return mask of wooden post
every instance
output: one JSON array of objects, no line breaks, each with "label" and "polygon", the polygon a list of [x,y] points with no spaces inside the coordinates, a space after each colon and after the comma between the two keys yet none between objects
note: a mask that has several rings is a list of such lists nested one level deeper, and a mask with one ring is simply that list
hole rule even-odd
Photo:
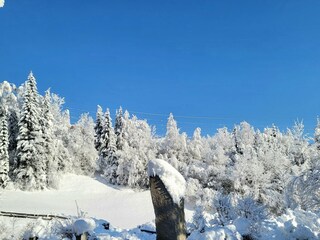
[{"label": "wooden post", "polygon": [[182,198],[179,204],[175,203],[166,188],[161,179],[157,176],[150,176],[150,188],[155,215],[156,219],[155,218],[157,236],[157,240],[186,240],[185,214],[184,213],[184,199]]},{"label": "wooden post", "polygon": [[76,238],[76,240],[88,240],[88,233],[86,232],[80,235],[77,235]]}]

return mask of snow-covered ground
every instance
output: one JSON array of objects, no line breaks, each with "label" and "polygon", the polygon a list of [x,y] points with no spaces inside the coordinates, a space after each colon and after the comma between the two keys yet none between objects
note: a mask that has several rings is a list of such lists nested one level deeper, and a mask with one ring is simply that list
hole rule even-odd
[{"label": "snow-covered ground", "polygon": [[[0,195],[0,211],[6,211],[43,214],[51,214],[71,216],[71,220],[54,220],[50,221],[39,219],[35,220],[4,217],[0,217],[0,239],[21,239],[25,236],[30,236],[35,233],[41,239],[46,240],[69,239],[60,232],[80,232],[84,229],[92,231],[92,235],[101,240],[113,239],[148,240],[156,240],[156,235],[143,232],[136,226],[146,224],[141,228],[154,231],[154,213],[149,191],[134,191],[130,189],[113,187],[104,183],[102,179],[68,174],[62,177],[59,190],[51,190],[28,192],[17,190],[3,190]],[[296,209],[295,211],[289,210],[283,215],[276,218],[265,219],[260,226],[257,237],[262,240],[269,239],[279,240],[284,239],[320,239],[320,217],[316,214]],[[214,219],[216,215],[208,215],[208,220],[204,214],[203,228],[194,230],[188,239],[194,240],[207,239],[242,239],[241,235],[246,235],[250,224],[248,219],[240,217],[223,226]],[[185,208],[186,218],[189,223],[194,212]],[[111,224],[110,230],[105,230],[103,226],[106,220]],[[86,214],[79,214],[77,206]]]},{"label": "snow-covered ground", "polygon": [[[154,222],[154,213],[151,198],[150,191],[135,191],[128,188],[118,187],[106,184],[101,178],[97,177],[91,178],[91,177],[72,174],[66,174],[61,178],[59,190],[55,190],[35,191],[31,192],[18,190],[3,190],[0,194],[0,211],[40,214],[50,214],[66,216],[79,217],[77,205],[86,217],[94,218],[99,225],[99,219],[108,221],[114,229],[108,232],[114,237],[117,236],[121,239],[125,236],[132,234],[116,228],[127,229],[134,229],[130,231],[135,232],[134,228],[140,225],[147,223]],[[21,238],[20,232],[24,232],[30,228],[30,224],[42,226],[39,231],[48,231],[46,228],[58,223],[56,222],[51,223],[45,220],[34,220],[4,217],[0,217],[0,232],[1,230],[1,223],[4,223],[7,232],[16,232],[12,239]],[[191,219],[193,211],[186,209],[186,215],[187,219]],[[0,240],[3,236],[0,233]],[[142,237],[145,239],[149,237],[144,233],[148,237]],[[152,240],[154,236],[150,236]]]},{"label": "snow-covered ground", "polygon": [[17,190],[5,190],[1,192],[0,199],[0,211],[7,211],[29,213],[66,215],[77,216],[77,206],[90,217],[108,220],[114,226],[122,228],[132,228],[144,223],[154,220],[154,215],[150,192],[146,191],[136,192],[130,189],[113,187],[104,183],[100,178],[93,178],[71,174],[67,174],[62,177],[59,190],[51,190],[30,192]]}]

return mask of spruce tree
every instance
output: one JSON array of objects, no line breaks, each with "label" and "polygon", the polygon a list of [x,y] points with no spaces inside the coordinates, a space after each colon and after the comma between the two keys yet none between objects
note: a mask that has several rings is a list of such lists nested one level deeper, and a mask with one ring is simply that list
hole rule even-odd
[{"label": "spruce tree", "polygon": [[50,89],[48,89],[45,93],[45,95],[43,99],[42,108],[42,116],[41,121],[42,135],[44,151],[46,162],[47,185],[51,187],[56,187],[57,183],[57,179],[56,174],[57,174],[58,164],[57,160],[54,155],[53,129],[53,116],[52,114],[50,105],[51,99]]},{"label": "spruce tree", "polygon": [[117,174],[118,164],[118,157],[116,151],[117,151],[116,146],[116,136],[114,132],[112,131],[110,131],[109,139],[108,154],[107,158],[108,168],[109,173],[110,172],[109,177],[109,182],[113,184],[115,184],[118,176]]},{"label": "spruce tree", "polygon": [[40,124],[39,96],[37,91],[36,80],[31,72],[28,77],[26,84],[26,87],[24,95],[24,100],[18,125],[19,127],[19,131],[17,139],[17,165],[14,172],[16,179],[16,181],[22,189],[30,190],[35,189],[43,189],[46,185],[46,158],[43,145],[42,130]]},{"label": "spruce tree", "polygon": [[118,176],[117,174],[118,162],[116,143],[116,136],[114,130],[112,126],[112,120],[110,116],[110,112],[108,108],[105,114],[103,128],[102,141],[103,145],[102,152],[103,163],[101,167],[103,171],[105,177],[110,183],[115,184]]},{"label": "spruce tree", "polygon": [[315,130],[314,137],[314,141],[316,146],[319,151],[320,149],[320,119],[318,116],[317,120],[317,124]]},{"label": "spruce tree", "polygon": [[116,135],[116,144],[117,150],[122,150],[123,146],[123,135],[124,121],[122,108],[120,107],[118,111],[117,109],[116,115],[115,126],[114,130]]},{"label": "spruce tree", "polygon": [[12,169],[16,168],[16,164],[15,159],[16,155],[17,143],[17,138],[19,130],[18,123],[18,118],[17,113],[15,110],[11,109],[12,110],[9,110],[8,122],[9,140],[9,149],[8,147],[9,155],[9,159],[10,171],[11,173]]},{"label": "spruce tree", "polygon": [[102,145],[101,138],[103,131],[103,115],[101,106],[98,105],[97,107],[96,120],[94,129],[95,131],[95,138],[94,143],[95,147],[98,152],[99,156],[101,155],[101,149]]},{"label": "spruce tree", "polygon": [[3,107],[0,111],[0,187],[4,188],[7,184],[9,179],[8,175],[9,169],[9,158],[8,149],[9,145],[8,126],[6,112]]},{"label": "spruce tree", "polygon": [[186,145],[186,133],[180,134],[179,129],[175,120],[172,113],[170,113],[167,123],[166,129],[167,127],[167,129],[165,138],[162,144],[162,153],[169,161],[174,167],[178,167],[177,164],[178,164],[178,160],[183,162],[184,160],[184,156],[187,150]]},{"label": "spruce tree", "polygon": [[112,127],[112,121],[110,116],[110,112],[108,107],[104,116],[102,127],[100,142],[101,142],[101,147],[100,149],[101,155],[103,158],[107,158],[109,154],[110,136],[111,132],[113,132],[114,131]]}]

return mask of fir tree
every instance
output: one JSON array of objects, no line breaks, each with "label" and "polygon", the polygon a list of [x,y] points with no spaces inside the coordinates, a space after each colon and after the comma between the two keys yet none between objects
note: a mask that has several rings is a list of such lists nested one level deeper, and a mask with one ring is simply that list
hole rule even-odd
[{"label": "fir tree", "polygon": [[17,139],[17,165],[15,171],[16,180],[22,189],[43,189],[46,185],[46,162],[44,152],[42,133],[40,125],[40,119],[39,98],[37,90],[36,81],[31,71],[26,83],[26,87],[24,97],[24,101],[18,125],[19,127],[19,131]]},{"label": "fir tree", "polygon": [[116,136],[113,128],[112,127],[112,118],[111,120],[109,109],[106,110],[104,121],[104,127],[102,137],[103,148],[102,153],[103,162],[102,167],[103,172],[105,177],[110,183],[115,184],[117,180],[118,174],[117,176],[118,161],[116,143]]},{"label": "fir tree", "polygon": [[57,185],[57,179],[59,179],[55,176],[57,175],[58,164],[57,160],[54,155],[53,129],[52,122],[53,124],[53,117],[50,106],[51,98],[50,89],[48,89],[45,93],[45,97],[43,98],[41,123],[42,133],[44,152],[46,160],[46,169],[47,181],[47,185],[51,187],[56,187]]},{"label": "fir tree", "polygon": [[110,112],[108,108],[107,107],[106,113],[105,113],[102,126],[103,126],[101,133],[100,143],[101,143],[100,153],[103,158],[107,158],[109,154],[110,136],[113,132],[114,135],[114,131],[112,127],[112,121],[110,116]]},{"label": "fir tree", "polygon": [[8,148],[9,144],[8,127],[6,112],[5,112],[4,108],[0,110],[0,187],[4,188],[6,186],[9,179],[8,175],[9,169],[9,159]]},{"label": "fir tree", "polygon": [[108,150],[107,163],[108,167],[107,171],[110,173],[109,176],[109,181],[110,183],[115,184],[118,176],[117,174],[118,162],[118,157],[116,151],[117,151],[116,146],[116,136],[114,132],[112,131],[111,130],[109,137],[109,143]]},{"label": "fir tree", "polygon": [[189,144],[189,149],[191,157],[196,160],[200,160],[201,159],[202,143],[201,133],[201,129],[199,128],[200,127],[196,128],[193,134],[193,137],[190,143]]},{"label": "fir tree", "polygon": [[116,135],[116,144],[117,150],[122,150],[123,146],[123,135],[124,121],[122,108],[120,107],[118,111],[117,109],[116,115],[115,126],[114,130]]},{"label": "fir tree", "polygon": [[95,147],[98,152],[99,155],[101,155],[101,146],[102,144],[101,139],[103,131],[103,115],[101,106],[98,105],[97,110],[96,116],[96,120],[94,128],[95,132],[95,138],[94,143]]},{"label": "fir tree", "polygon": [[180,163],[184,162],[185,159],[184,159],[187,154],[186,138],[186,134],[184,133],[180,134],[179,129],[175,120],[172,113],[170,113],[167,123],[166,129],[167,127],[166,135],[163,142],[162,149],[162,153],[169,161],[169,163],[178,169]]},{"label": "fir tree", "polygon": [[318,150],[320,150],[320,119],[318,116],[317,120],[317,124],[315,129],[314,138],[315,143]]},{"label": "fir tree", "polygon": [[13,169],[16,167],[16,162],[15,162],[17,143],[17,138],[19,130],[18,123],[18,119],[17,112],[14,110],[9,110],[8,122],[9,140],[9,149],[8,147],[9,153],[9,160],[10,168]]}]

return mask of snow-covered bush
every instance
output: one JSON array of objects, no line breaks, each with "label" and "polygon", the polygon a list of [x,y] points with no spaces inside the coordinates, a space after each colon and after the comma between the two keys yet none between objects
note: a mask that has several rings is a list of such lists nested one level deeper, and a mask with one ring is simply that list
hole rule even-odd
[{"label": "snow-covered bush", "polygon": [[285,239],[302,239],[315,240],[320,238],[320,216],[314,213],[297,209],[295,210],[288,210],[282,215],[276,218],[272,218],[267,220],[263,222],[260,233],[259,239],[263,240],[272,239],[280,240]]},{"label": "snow-covered bush", "polygon": [[[208,196],[204,197],[198,206],[193,217],[193,225],[190,230],[193,231],[197,231],[203,233],[213,228],[216,230],[225,226],[235,225],[236,232],[243,236],[247,236],[256,237],[259,233],[261,224],[268,216],[267,212],[264,206],[256,202],[250,197],[240,197],[234,194],[225,195],[215,191],[212,198],[208,200]],[[230,226],[227,230],[230,231]]]},{"label": "snow-covered bush", "polygon": [[314,169],[310,169],[305,171],[304,173],[297,177],[294,177],[286,189],[286,194],[288,207],[292,209],[299,208],[304,210],[309,211],[319,212],[320,206],[320,167],[315,167]]}]

